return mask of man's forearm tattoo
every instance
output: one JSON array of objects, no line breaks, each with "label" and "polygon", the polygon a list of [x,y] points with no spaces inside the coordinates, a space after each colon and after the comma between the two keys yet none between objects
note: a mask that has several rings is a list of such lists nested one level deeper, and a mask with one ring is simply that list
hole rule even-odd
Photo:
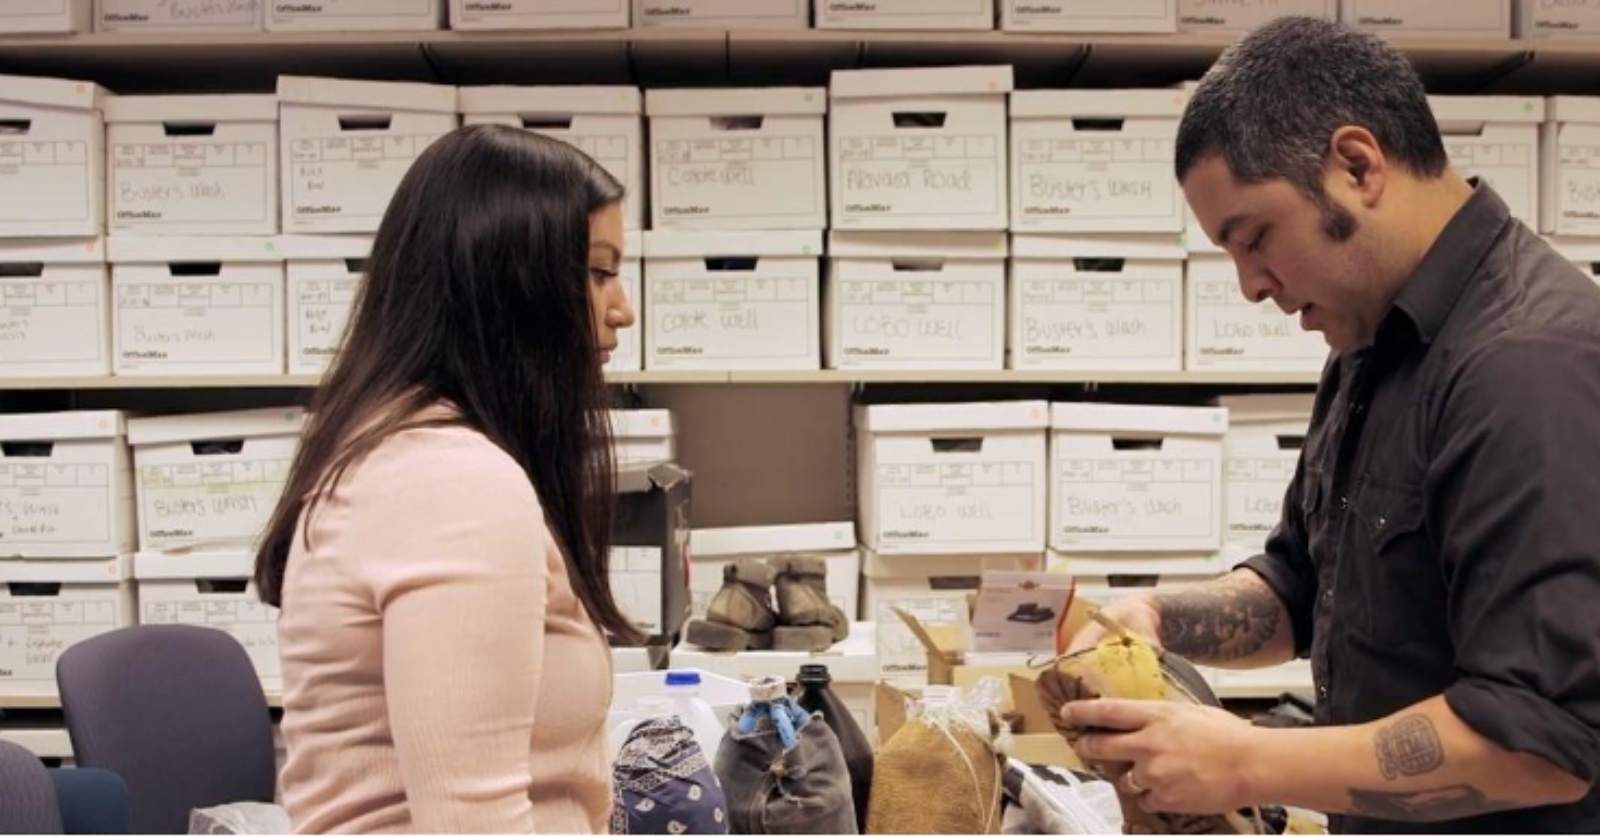
[{"label": "man's forearm tattoo", "polygon": [[1236,579],[1225,579],[1217,584],[1158,597],[1156,603],[1160,618],[1159,639],[1163,648],[1200,663],[1221,663],[1244,659],[1263,649],[1279,630],[1282,617],[1281,605],[1274,593],[1260,585]]}]

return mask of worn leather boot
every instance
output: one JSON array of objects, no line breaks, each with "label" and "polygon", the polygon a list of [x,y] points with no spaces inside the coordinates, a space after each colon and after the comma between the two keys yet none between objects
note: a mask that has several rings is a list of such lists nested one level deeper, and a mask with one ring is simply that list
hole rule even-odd
[{"label": "worn leather boot", "polygon": [[771,566],[775,570],[779,625],[774,631],[774,647],[779,650],[821,651],[846,638],[849,631],[849,617],[828,599],[826,587],[826,560],[814,557],[782,557],[771,559]]},{"label": "worn leather boot", "polygon": [[708,604],[705,619],[690,621],[686,629],[686,638],[692,644],[715,651],[767,650],[773,647],[773,632],[778,620],[772,606],[771,593],[775,572],[769,565],[759,559],[740,559],[726,564],[723,572],[724,584]]}]

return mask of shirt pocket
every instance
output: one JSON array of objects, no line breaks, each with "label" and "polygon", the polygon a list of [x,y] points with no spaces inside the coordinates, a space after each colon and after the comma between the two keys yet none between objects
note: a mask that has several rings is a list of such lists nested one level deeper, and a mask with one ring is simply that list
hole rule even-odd
[{"label": "shirt pocket", "polygon": [[1341,562],[1353,570],[1344,576],[1358,584],[1360,589],[1341,591],[1341,600],[1360,602],[1364,612],[1360,624],[1368,638],[1383,647],[1433,640],[1443,607],[1443,580],[1425,530],[1422,490],[1420,486],[1368,477],[1364,478],[1353,509]]}]

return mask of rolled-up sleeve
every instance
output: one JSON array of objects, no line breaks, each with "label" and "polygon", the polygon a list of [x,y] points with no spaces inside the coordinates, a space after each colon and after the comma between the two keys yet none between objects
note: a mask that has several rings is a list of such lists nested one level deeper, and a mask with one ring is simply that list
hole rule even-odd
[{"label": "rolled-up sleeve", "polygon": [[1462,363],[1437,403],[1427,476],[1429,536],[1435,540],[1447,581],[1447,614],[1459,679],[1443,693],[1448,705],[1471,728],[1507,750],[1535,754],[1584,781],[1600,779],[1600,504],[1600,340],[1550,333],[1503,336],[1476,349]]}]

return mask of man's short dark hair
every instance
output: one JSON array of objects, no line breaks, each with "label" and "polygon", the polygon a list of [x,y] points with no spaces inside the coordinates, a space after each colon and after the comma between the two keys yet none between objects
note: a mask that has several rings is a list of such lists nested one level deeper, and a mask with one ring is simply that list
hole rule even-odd
[{"label": "man's short dark hair", "polygon": [[1332,22],[1304,17],[1282,17],[1262,26],[1225,51],[1201,81],[1183,115],[1176,142],[1176,173],[1180,182],[1199,161],[1212,154],[1221,154],[1233,176],[1247,184],[1282,178],[1316,201],[1325,200],[1321,182],[1331,136],[1340,126],[1355,125],[1371,130],[1387,157],[1418,177],[1438,177],[1449,162],[1420,78],[1404,56],[1377,37]]}]

